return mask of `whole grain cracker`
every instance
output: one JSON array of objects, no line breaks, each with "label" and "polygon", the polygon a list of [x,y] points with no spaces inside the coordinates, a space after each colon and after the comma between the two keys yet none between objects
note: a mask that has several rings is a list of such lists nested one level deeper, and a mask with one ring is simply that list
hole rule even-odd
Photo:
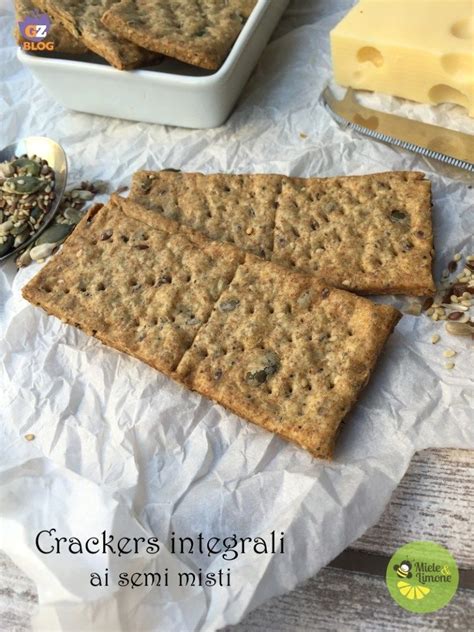
[{"label": "whole grain cracker", "polygon": [[172,0],[122,0],[114,4],[103,16],[103,24],[119,37],[124,38],[148,49],[203,68],[214,70],[218,68],[225,59],[242,28],[256,4],[256,0]]},{"label": "whole grain cracker", "polygon": [[241,253],[227,245],[210,242],[196,246],[182,234],[153,229],[127,216],[122,212],[117,198],[112,198],[108,204],[82,221],[67,240],[61,252],[53,258],[23,290],[23,294],[29,301],[42,307],[48,312],[96,337],[106,344],[137,357],[170,376],[201,325],[208,317],[217,298],[234,275]]},{"label": "whole grain cracker", "polygon": [[34,0],[35,4],[50,15],[56,21],[62,24],[66,30],[79,40],[89,49],[105,59],[116,68],[123,70],[137,68],[158,62],[159,56],[122,38],[117,37],[102,24],[101,20],[103,13],[114,4],[117,0]]},{"label": "whole grain cracker", "polygon": [[431,183],[419,172],[390,172],[370,175],[319,179],[288,178],[284,180],[276,214],[273,261],[322,277],[331,285],[368,294],[404,294],[420,296],[435,294],[435,286],[432,275],[432,261],[433,241],[431,217]]},{"label": "whole grain cracker", "polygon": [[192,346],[185,354],[177,369],[178,376],[191,388],[222,404],[242,417],[294,442],[321,458],[331,458],[340,422],[356,400],[360,391],[368,380],[384,343],[399,318],[398,312],[391,307],[378,305],[349,293],[327,287],[311,277],[287,270],[249,255],[217,303],[210,318],[199,331]]},{"label": "whole grain cracker", "polygon": [[295,178],[278,175],[240,175],[183,173],[171,171],[152,172],[142,171],[133,175],[130,198],[151,209],[202,232],[210,238],[233,243],[247,251],[284,266],[312,274],[338,287],[368,294],[398,293],[417,296],[432,295],[435,289],[432,273],[433,240],[431,218],[431,183],[419,172],[396,172],[333,178]]},{"label": "whole grain cracker", "polygon": [[[54,50],[60,53],[72,55],[80,55],[85,54],[89,51],[84,44],[78,39],[72,35],[59,23],[52,21],[52,26],[44,42],[52,42],[54,45]],[[15,30],[15,38],[19,46],[25,43],[19,29],[18,22],[23,21],[26,17],[31,16],[38,7],[34,0],[15,0],[16,25]]]},{"label": "whole grain cracker", "polygon": [[109,345],[134,356],[217,401],[248,420],[280,434],[322,458],[330,458],[340,423],[368,379],[385,340],[401,315],[396,310],[326,286],[309,276],[283,269],[251,255],[246,256],[233,246],[211,242],[202,235],[170,219],[154,214],[132,202],[113,196],[106,206],[89,214],[69,238],[62,249],[22,291],[25,298],[65,321],[75,325]]},{"label": "whole grain cracker", "polygon": [[143,171],[134,173],[129,198],[146,207],[201,232],[212,239],[231,243],[242,249],[267,259],[271,257],[273,246],[273,236],[277,199],[281,189],[281,177],[264,175],[239,175],[184,173],[172,171],[150,172]]}]

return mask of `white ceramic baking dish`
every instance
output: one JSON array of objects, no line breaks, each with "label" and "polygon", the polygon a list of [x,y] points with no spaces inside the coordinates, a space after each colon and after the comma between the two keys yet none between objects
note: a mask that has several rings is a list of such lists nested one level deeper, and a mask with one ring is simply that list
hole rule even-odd
[{"label": "white ceramic baking dish", "polygon": [[93,55],[74,58],[47,53],[31,54],[18,49],[18,57],[23,64],[28,67],[51,94],[55,98],[66,107],[78,111],[138,121],[194,128],[206,128],[217,127],[225,122],[277,24],[290,0],[259,0],[226,60],[217,72],[205,71],[168,58],[155,67],[133,71],[118,71]]}]

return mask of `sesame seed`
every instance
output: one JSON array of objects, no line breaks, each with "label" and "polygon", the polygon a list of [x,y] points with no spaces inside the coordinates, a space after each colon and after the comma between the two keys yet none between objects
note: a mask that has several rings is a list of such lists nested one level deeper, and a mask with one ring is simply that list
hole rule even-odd
[{"label": "sesame seed", "polygon": [[24,436],[25,440],[29,441],[33,441],[35,439],[35,435],[30,433]]},{"label": "sesame seed", "polygon": [[446,363],[445,363],[444,367],[449,370],[453,369],[455,366],[454,362],[448,362]]},{"label": "sesame seed", "polygon": [[460,253],[456,253],[453,258],[454,262],[455,260],[456,262],[461,260],[462,256],[462,254]]},{"label": "sesame seed", "polygon": [[433,334],[431,338],[431,343],[434,344],[438,343],[440,339],[440,335],[436,334]]}]

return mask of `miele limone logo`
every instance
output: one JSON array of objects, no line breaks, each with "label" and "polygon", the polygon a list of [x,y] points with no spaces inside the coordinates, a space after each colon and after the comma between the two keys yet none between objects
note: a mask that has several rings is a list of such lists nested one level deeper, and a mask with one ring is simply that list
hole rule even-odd
[{"label": "miele limone logo", "polygon": [[447,605],[456,593],[459,581],[459,575],[457,565],[454,559],[447,549],[440,545],[433,542],[417,541],[403,546],[393,555],[387,567],[386,576],[387,587],[392,597],[400,606],[409,611],[419,613],[428,613],[433,612]]}]

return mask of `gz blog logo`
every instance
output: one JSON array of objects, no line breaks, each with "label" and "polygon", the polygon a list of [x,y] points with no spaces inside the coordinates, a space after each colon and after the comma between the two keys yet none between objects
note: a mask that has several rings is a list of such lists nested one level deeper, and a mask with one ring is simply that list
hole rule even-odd
[{"label": "gz blog logo", "polygon": [[44,13],[36,13],[26,17],[23,21],[19,22],[20,33],[23,40],[22,49],[26,51],[54,51],[54,44],[52,41],[47,42],[43,41],[47,38],[51,28],[51,21],[48,15]]}]

